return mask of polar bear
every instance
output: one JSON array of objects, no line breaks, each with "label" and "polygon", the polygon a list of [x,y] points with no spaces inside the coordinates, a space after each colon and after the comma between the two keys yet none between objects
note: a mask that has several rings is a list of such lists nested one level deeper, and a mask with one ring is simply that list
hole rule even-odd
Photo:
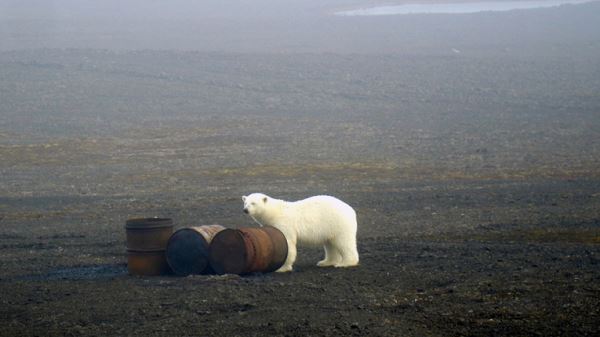
[{"label": "polar bear", "polygon": [[324,246],[325,258],[316,264],[321,267],[331,266],[338,267],[349,267],[358,265],[359,259],[356,243],[357,223],[356,214],[353,208],[335,197],[322,195],[310,197],[299,201],[291,202],[273,198],[261,193],[254,193],[242,198],[244,206],[243,211],[248,214],[258,223],[262,226],[271,226],[280,230],[286,238],[288,246],[288,255],[284,265],[276,272],[284,272],[291,271],[297,255],[297,244],[312,246]]}]

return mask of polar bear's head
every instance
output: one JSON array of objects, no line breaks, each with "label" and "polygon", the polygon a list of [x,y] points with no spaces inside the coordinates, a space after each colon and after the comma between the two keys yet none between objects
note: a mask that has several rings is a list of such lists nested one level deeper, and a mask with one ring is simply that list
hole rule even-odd
[{"label": "polar bear's head", "polygon": [[265,212],[268,203],[270,198],[266,195],[261,193],[253,193],[247,196],[242,196],[242,200],[244,204],[243,211],[248,214],[252,217],[255,218]]}]

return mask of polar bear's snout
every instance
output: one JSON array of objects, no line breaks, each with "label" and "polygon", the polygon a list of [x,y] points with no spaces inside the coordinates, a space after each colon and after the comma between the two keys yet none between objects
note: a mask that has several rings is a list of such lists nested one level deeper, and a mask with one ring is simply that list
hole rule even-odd
[{"label": "polar bear's snout", "polygon": [[244,213],[248,214],[249,213],[248,208],[244,208],[243,211]]}]

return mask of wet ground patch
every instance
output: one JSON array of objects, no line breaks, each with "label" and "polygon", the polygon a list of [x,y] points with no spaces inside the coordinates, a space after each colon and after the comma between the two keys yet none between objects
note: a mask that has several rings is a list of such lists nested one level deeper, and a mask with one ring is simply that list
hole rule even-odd
[{"label": "wet ground patch", "polygon": [[59,268],[53,269],[43,274],[35,274],[16,277],[17,280],[24,281],[45,281],[68,280],[72,281],[83,280],[97,280],[108,279],[128,275],[126,264],[107,264],[105,265],[90,265]]}]

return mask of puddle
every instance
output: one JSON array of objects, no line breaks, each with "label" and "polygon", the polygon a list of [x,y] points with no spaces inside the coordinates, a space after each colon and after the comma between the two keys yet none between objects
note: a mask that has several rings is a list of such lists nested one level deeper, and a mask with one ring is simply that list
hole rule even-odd
[{"label": "puddle", "polygon": [[36,281],[43,280],[93,280],[127,275],[128,273],[126,264],[109,264],[105,265],[98,265],[63,268],[53,270],[45,274],[33,275],[29,275],[21,277],[18,279]]},{"label": "puddle", "polygon": [[592,2],[597,0],[531,0],[529,1],[499,1],[481,2],[449,3],[411,4],[378,6],[337,12],[333,15],[342,16],[370,16],[393,15],[424,14],[464,14],[484,12],[498,12],[514,10],[550,8],[565,5],[577,5]]}]

